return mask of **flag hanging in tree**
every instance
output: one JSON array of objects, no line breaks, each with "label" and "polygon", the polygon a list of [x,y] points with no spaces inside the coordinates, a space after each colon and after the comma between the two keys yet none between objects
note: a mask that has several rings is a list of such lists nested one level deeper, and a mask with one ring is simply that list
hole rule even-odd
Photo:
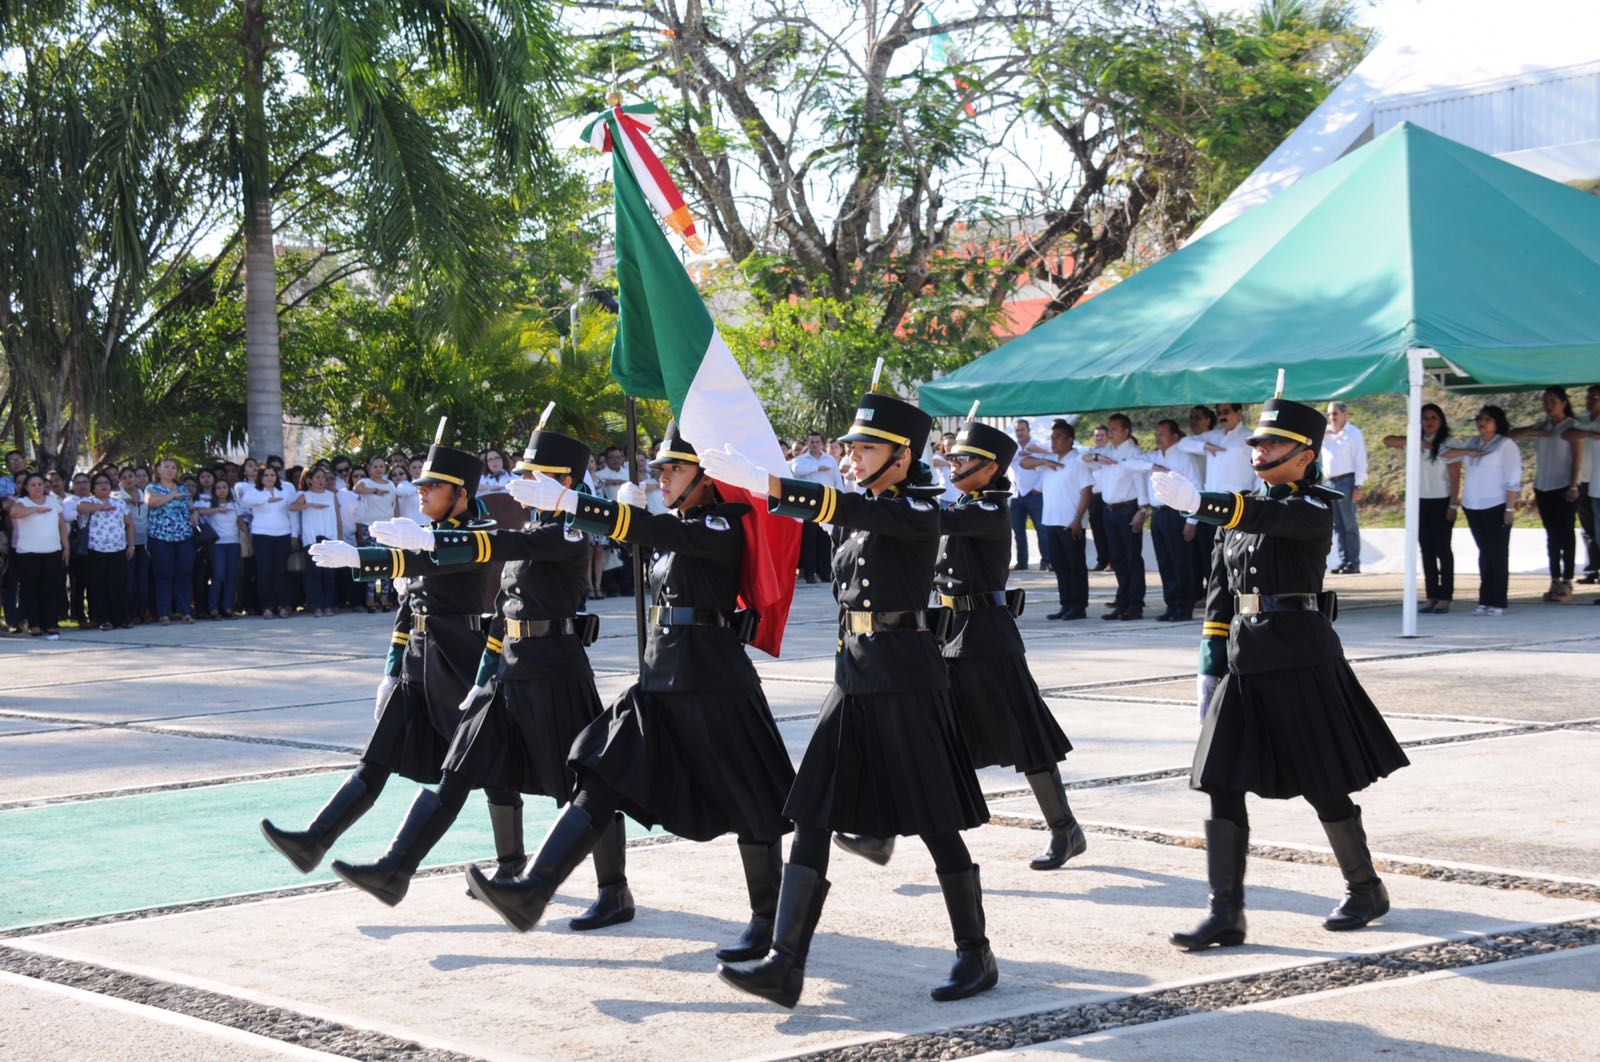
[{"label": "flag hanging in tree", "polygon": [[[704,302],[656,220],[658,213],[689,241],[694,228],[675,185],[642,137],[643,123],[627,124],[648,111],[612,106],[585,129],[585,140],[613,154],[618,325],[611,356],[611,373],[628,395],[668,399],[685,439],[700,451],[732,446],[757,463],[781,473],[788,465],[764,410],[717,329]],[[741,575],[741,601],[761,615],[754,646],[777,657],[792,599],[802,524],[767,512],[766,497],[753,498],[743,490],[718,483],[724,498],[752,506],[743,521],[745,545]],[[643,176],[634,168],[640,158],[654,163]],[[687,221],[687,231],[673,224],[673,215]]]}]

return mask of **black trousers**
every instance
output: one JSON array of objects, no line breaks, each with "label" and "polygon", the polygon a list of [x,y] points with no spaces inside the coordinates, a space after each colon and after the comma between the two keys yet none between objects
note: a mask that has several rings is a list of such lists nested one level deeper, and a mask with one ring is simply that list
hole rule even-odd
[{"label": "black trousers", "polygon": [[1039,528],[1042,540],[1047,542],[1058,590],[1060,609],[1084,611],[1088,606],[1088,588],[1085,538],[1074,536],[1070,527],[1055,525],[1044,525]]},{"label": "black trousers", "polygon": [[1194,589],[1193,602],[1204,603],[1207,597],[1208,586],[1211,573],[1213,549],[1217,530],[1216,525],[1200,522],[1196,526],[1195,539],[1189,544],[1192,548]]},{"label": "black trousers", "polygon": [[1421,498],[1419,513],[1419,542],[1425,585],[1425,595],[1429,600],[1448,601],[1453,600],[1454,564],[1452,542],[1453,522],[1448,512],[1448,498]]},{"label": "black trousers", "polygon": [[1099,492],[1092,492],[1088,516],[1089,527],[1097,558],[1096,570],[1102,570],[1111,566],[1110,547],[1107,538],[1105,516],[1105,504]]},{"label": "black trousers", "polygon": [[1143,554],[1143,533],[1132,529],[1132,521],[1139,508],[1137,502],[1130,501],[1104,506],[1105,535],[1107,539],[1111,564],[1116,577],[1115,609],[1126,612],[1140,611],[1144,607],[1146,591],[1146,575]]},{"label": "black trousers", "polygon": [[1596,539],[1596,524],[1589,484],[1580,484],[1580,496],[1577,505],[1577,515],[1586,549],[1585,573],[1590,574],[1600,572],[1600,543]]},{"label": "black trousers", "polygon": [[1195,601],[1194,595],[1193,551],[1190,543],[1184,539],[1185,517],[1168,505],[1153,509],[1150,526],[1162,587],[1163,601],[1170,612],[1185,615],[1192,613]]},{"label": "black trousers", "polygon": [[16,553],[11,556],[18,572],[19,596],[22,613],[30,630],[55,631],[58,627],[64,588],[64,568],[61,551],[54,550],[44,553]]},{"label": "black trousers", "polygon": [[89,617],[95,625],[109,624],[119,627],[129,622],[127,595],[128,578],[127,573],[128,563],[125,550],[103,552],[91,551],[86,555]]},{"label": "black trousers", "polygon": [[1574,576],[1576,543],[1574,503],[1566,500],[1565,489],[1535,492],[1537,509],[1546,534],[1550,575],[1553,580],[1559,579],[1571,582]]},{"label": "black trousers", "polygon": [[801,576],[816,576],[825,580],[831,580],[832,541],[828,531],[818,524],[806,523],[802,525],[802,535],[798,563]]},{"label": "black trousers", "polygon": [[254,549],[260,606],[263,612],[289,608],[293,605],[288,581],[287,562],[290,549],[290,536],[253,534],[252,538]]},{"label": "black trousers", "polygon": [[1507,603],[1510,529],[1504,522],[1506,507],[1502,504],[1491,508],[1466,511],[1469,526],[1478,549],[1480,584],[1478,604],[1487,606],[1505,608]]}]

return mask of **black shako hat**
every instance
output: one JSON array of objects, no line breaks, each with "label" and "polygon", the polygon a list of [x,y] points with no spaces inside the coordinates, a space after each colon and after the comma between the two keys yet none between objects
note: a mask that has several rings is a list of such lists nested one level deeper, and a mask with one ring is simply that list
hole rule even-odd
[{"label": "black shako hat", "polygon": [[1282,398],[1273,398],[1263,403],[1256,428],[1247,440],[1250,444],[1277,439],[1295,442],[1316,452],[1320,451],[1327,425],[1327,417],[1314,407]]},{"label": "black shako hat", "polygon": [[654,459],[649,462],[649,468],[657,469],[669,463],[700,464],[700,460],[694,447],[682,437],[677,422],[673,421],[669,423]]},{"label": "black shako hat", "polygon": [[950,449],[949,454],[964,454],[993,461],[1003,470],[1009,467],[1018,449],[1017,443],[1004,431],[970,418],[961,425],[954,445]]},{"label": "black shako hat", "polygon": [[883,442],[908,448],[913,453],[913,462],[922,453],[932,426],[932,418],[916,406],[892,396],[870,392],[862,396],[849,432],[839,437],[840,442]]},{"label": "black shako hat", "polygon": [[475,454],[435,443],[428,452],[421,475],[417,478],[416,483],[440,483],[461,487],[470,495],[475,495],[484,466],[480,458]]},{"label": "black shako hat", "polygon": [[567,474],[581,478],[587,470],[592,454],[590,448],[580,440],[549,430],[535,429],[520,460],[513,468],[517,472],[531,471],[553,476]]}]

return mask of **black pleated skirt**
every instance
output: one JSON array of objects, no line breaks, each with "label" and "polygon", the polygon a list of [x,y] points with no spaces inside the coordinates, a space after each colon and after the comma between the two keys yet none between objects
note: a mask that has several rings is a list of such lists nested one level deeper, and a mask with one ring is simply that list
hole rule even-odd
[{"label": "black pleated skirt", "polygon": [[581,732],[603,712],[592,674],[586,669],[565,675],[531,681],[498,681],[464,713],[443,765],[479,788],[516,790],[524,794],[550,796],[563,805],[575,792],[576,776],[568,761],[569,750]]},{"label": "black pleated skirt", "polygon": [[947,658],[954,707],[974,767],[1006,766],[1027,774],[1050,770],[1073,748],[1042,698],[1023,655]]},{"label": "black pleated skirt", "polygon": [[976,827],[990,818],[957,717],[950,690],[848,695],[834,685],[826,697],[783,812],[796,823],[877,837],[954,832]]},{"label": "black pleated skirt", "polygon": [[1190,787],[1206,791],[1245,791],[1269,798],[1354,793],[1410,762],[1345,660],[1339,659],[1327,665],[1243,676],[1230,672],[1222,680],[1211,703],[1193,761]]},{"label": "black pleated skirt", "polygon": [[361,756],[361,761],[383,767],[410,780],[423,784],[435,784],[440,781],[442,765],[450,745],[451,732],[441,732],[429,707],[429,700],[423,683],[403,678],[386,699],[373,731]]},{"label": "black pleated skirt", "polygon": [[753,840],[775,841],[790,829],[781,810],[795,774],[761,687],[701,693],[649,692],[635,685],[581,732],[571,748],[570,761],[580,775],[593,774],[622,795],[621,809],[635,820],[691,840],[705,841],[730,833]]}]

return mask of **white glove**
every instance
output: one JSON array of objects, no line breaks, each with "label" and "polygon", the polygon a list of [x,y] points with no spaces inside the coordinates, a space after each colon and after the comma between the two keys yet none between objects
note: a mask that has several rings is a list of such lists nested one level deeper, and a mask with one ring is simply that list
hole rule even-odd
[{"label": "white glove", "polygon": [[759,497],[765,497],[769,491],[769,474],[767,470],[757,465],[731,446],[725,445],[722,451],[711,450],[700,453],[702,468],[711,478],[746,490]]},{"label": "white glove", "polygon": [[354,546],[339,540],[327,540],[311,544],[308,551],[312,560],[318,567],[329,568],[358,568],[361,562],[359,550]]},{"label": "white glove", "polygon": [[1151,474],[1151,486],[1153,496],[1164,505],[1186,514],[1197,512],[1201,503],[1201,495],[1196,485],[1181,474],[1168,471],[1158,471]]},{"label": "white glove", "polygon": [[431,552],[435,546],[434,532],[409,518],[398,517],[393,519],[379,521],[369,525],[369,532],[376,541],[384,546],[407,550]]},{"label": "white glove", "polygon": [[641,507],[647,507],[647,497],[645,488],[632,482],[620,484],[616,500],[620,504]]},{"label": "white glove", "polygon": [[468,691],[459,706],[459,711],[466,713],[475,701],[488,692],[488,687],[474,684]]},{"label": "white glove", "polygon": [[1200,720],[1204,721],[1207,716],[1211,700],[1220,682],[1220,676],[1198,674],[1196,683],[1198,712]]},{"label": "white glove", "polygon": [[377,689],[375,697],[374,719],[375,721],[380,717],[391,692],[399,685],[399,677],[386,675],[381,681]]},{"label": "white glove", "polygon": [[507,486],[508,493],[522,506],[542,511],[558,511],[573,513],[577,507],[577,494],[569,488],[563,486],[557,480],[535,473],[531,479],[513,478]]}]

